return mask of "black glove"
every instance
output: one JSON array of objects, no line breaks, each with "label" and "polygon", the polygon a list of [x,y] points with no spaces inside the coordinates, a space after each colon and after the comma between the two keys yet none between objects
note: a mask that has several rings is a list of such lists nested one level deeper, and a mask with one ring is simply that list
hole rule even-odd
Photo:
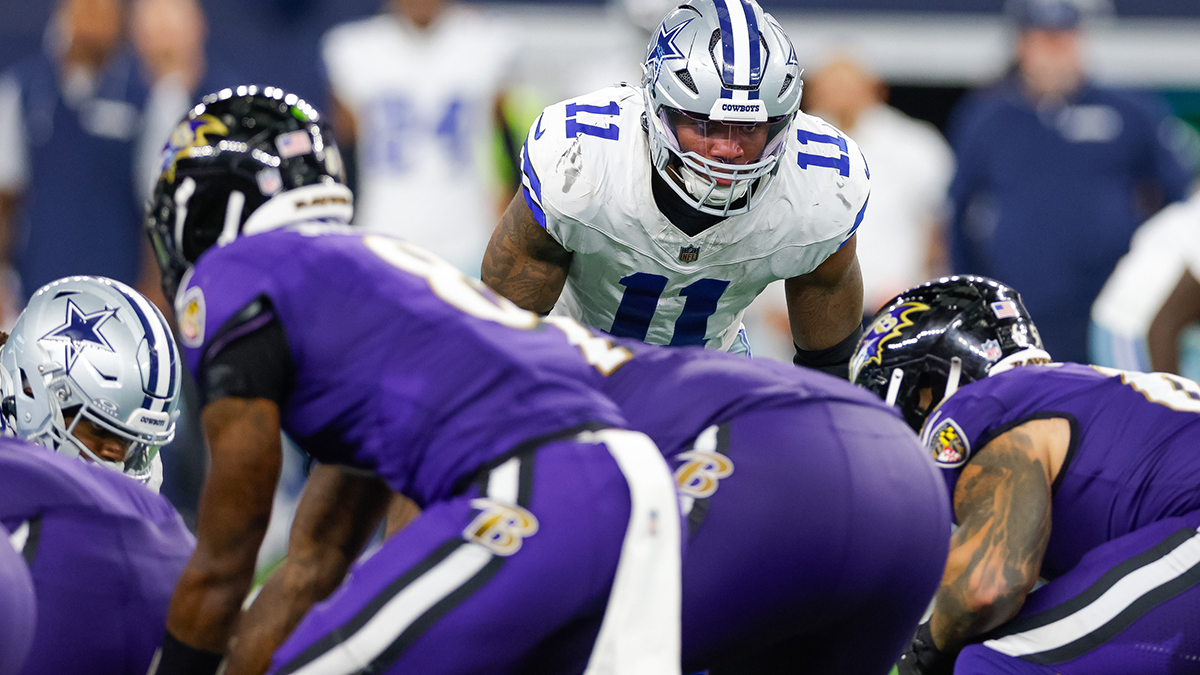
[{"label": "black glove", "polygon": [[912,641],[902,654],[896,665],[897,675],[951,675],[953,671],[954,657],[941,651],[935,646],[929,622],[920,625]]},{"label": "black glove", "polygon": [[224,655],[193,648],[181,642],[169,632],[164,632],[162,644],[151,665],[148,675],[212,675],[217,672]]},{"label": "black glove", "polygon": [[863,329],[860,324],[853,332],[837,344],[826,349],[818,350],[802,350],[797,345],[793,361],[795,365],[803,366],[819,370],[844,379],[849,379],[849,363],[863,334]]}]

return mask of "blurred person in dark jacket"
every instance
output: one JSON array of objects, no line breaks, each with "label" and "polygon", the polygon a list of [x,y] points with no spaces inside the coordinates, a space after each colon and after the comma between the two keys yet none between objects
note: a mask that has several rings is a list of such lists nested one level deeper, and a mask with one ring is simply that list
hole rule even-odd
[{"label": "blurred person in dark jacket", "polygon": [[1148,96],[1101,87],[1087,79],[1081,50],[1080,9],[1066,0],[1024,0],[1012,5],[1019,30],[1014,71],[999,84],[968,96],[955,112],[950,135],[959,166],[949,192],[953,203],[950,242],[953,271],[986,275],[1023,289],[1025,302],[1040,330],[1048,350],[1064,361],[1087,362],[1089,310],[1139,224],[1165,204],[1184,198],[1191,178],[1179,152],[1171,143],[1174,120],[1161,100]]},{"label": "blurred person in dark jacket", "polygon": [[0,77],[0,263],[15,271],[3,276],[3,316],[12,319],[24,301],[24,294],[62,276],[85,274],[103,275],[136,286],[154,268],[144,264],[140,206],[134,186],[134,149],[148,92],[135,56],[125,40],[128,8],[123,0],[62,0],[47,31],[45,49],[25,59]]}]

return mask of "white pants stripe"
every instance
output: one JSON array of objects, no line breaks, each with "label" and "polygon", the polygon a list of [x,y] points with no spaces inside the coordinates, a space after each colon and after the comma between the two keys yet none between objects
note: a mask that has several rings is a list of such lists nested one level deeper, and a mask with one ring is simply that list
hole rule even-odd
[{"label": "white pants stripe", "polygon": [[680,673],[681,647],[680,624],[681,617],[680,530],[677,494],[673,477],[653,442],[643,434],[624,430],[606,429],[579,435],[580,442],[604,442],[626,478],[631,495],[631,514],[609,600],[585,675],[676,675]]},{"label": "white pants stripe", "polygon": [[[663,458],[649,438],[637,432],[614,429],[578,434],[579,443],[604,443],[624,476],[631,496],[631,512],[607,605],[585,675],[680,675],[681,639],[680,521],[674,480]],[[480,574],[496,556],[486,547],[465,541],[451,553],[393,596],[355,632],[325,653],[291,673],[295,675],[351,675],[369,666],[437,604]],[[486,495],[497,502],[516,504],[520,493],[521,459],[513,458],[489,472]]]},{"label": "white pants stripe", "polygon": [[1057,621],[1028,631],[984,642],[984,646],[1013,657],[1021,657],[1057,649],[1086,637],[1114,619],[1124,610],[1144,595],[1181,576],[1200,563],[1200,534],[1197,534],[1161,558],[1132,572],[1118,581],[1092,603]]},{"label": "white pants stripe", "polygon": [[[295,671],[295,675],[349,675],[365,668],[376,659],[429,610],[480,573],[495,556],[490,550],[481,545],[464,541],[454,552],[391,598],[380,610],[357,631],[328,652]],[[489,473],[487,492],[488,498],[516,505],[519,489],[520,459],[512,458]]]},{"label": "white pants stripe", "polygon": [[464,542],[458,549],[391,599],[360,629],[333,649],[295,672],[296,675],[348,675],[359,672],[381,655],[396,639],[431,608],[452,592],[466,583],[491,561],[493,554],[481,545]]}]

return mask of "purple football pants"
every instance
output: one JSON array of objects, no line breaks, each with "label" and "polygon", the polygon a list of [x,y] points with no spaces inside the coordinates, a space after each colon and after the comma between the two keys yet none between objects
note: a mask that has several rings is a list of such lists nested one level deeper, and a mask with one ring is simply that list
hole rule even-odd
[{"label": "purple football pants", "polygon": [[949,546],[950,518],[943,482],[912,432],[901,420],[882,410],[841,402],[812,403],[749,413],[702,433],[691,450],[674,458],[675,474],[688,512],[689,537],[683,571],[683,672],[711,669],[712,675],[732,673],[885,674],[907,643],[939,584]]},{"label": "purple football pants", "polygon": [[90,675],[126,675],[146,672],[163,635],[167,610],[174,587],[193,550],[195,541],[180,520],[157,523],[130,517],[115,517],[86,504],[74,508],[49,510],[25,524],[28,532],[23,555],[29,562],[37,603],[37,626],[33,644],[24,666],[23,675],[84,672]]},{"label": "purple football pants", "polygon": [[1183,675],[1200,674],[1200,530],[1200,510],[1160,521],[1094,548],[1071,571],[1030,594],[1021,612],[990,640],[965,648],[956,661],[955,675],[1009,674],[1014,675]]},{"label": "purple football pants", "polygon": [[20,671],[32,644],[36,619],[35,597],[29,570],[21,556],[9,543],[10,533],[0,524],[0,675],[14,675]]},{"label": "purple football pants", "polygon": [[[633,482],[603,444],[569,439],[518,455],[487,472],[461,495],[429,506],[414,521],[356,567],[333,596],[313,608],[274,656],[271,672],[280,675],[319,673],[417,673],[428,675],[582,673],[588,665],[609,604],[631,521]],[[652,476],[666,510],[655,512],[650,530],[666,535],[674,562],[674,647],[663,645],[674,664],[678,661],[678,615],[679,517],[669,472],[651,443],[639,435],[658,473]]]}]

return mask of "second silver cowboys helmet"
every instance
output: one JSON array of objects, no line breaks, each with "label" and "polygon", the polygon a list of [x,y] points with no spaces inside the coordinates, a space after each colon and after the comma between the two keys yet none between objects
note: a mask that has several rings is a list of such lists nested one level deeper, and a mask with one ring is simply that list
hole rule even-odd
[{"label": "second silver cowboys helmet", "polygon": [[[0,355],[0,407],[6,424],[14,434],[66,454],[101,462],[147,484],[152,478],[152,463],[160,447],[173,439],[181,373],[179,352],[164,317],[146,298],[122,283],[102,277],[75,276],[54,281],[38,290],[18,319]],[[77,432],[84,419],[100,432],[117,438],[125,453],[122,461],[104,461],[79,438]]]}]

